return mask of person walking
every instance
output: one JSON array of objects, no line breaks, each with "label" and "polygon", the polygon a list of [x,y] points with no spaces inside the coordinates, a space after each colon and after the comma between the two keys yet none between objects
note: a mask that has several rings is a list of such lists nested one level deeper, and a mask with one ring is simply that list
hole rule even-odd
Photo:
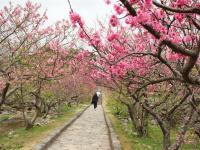
[{"label": "person walking", "polygon": [[94,109],[98,108],[97,107],[98,99],[99,101],[100,92],[97,92],[93,95],[91,104],[95,105],[94,106]]}]

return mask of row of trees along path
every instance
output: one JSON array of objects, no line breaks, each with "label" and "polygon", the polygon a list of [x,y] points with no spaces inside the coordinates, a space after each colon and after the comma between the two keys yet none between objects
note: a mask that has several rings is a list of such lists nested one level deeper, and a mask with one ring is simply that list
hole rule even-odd
[{"label": "row of trees along path", "polygon": [[[90,89],[94,89],[95,85],[107,87],[119,95],[118,100],[126,105],[133,126],[139,137],[144,137],[148,136],[148,123],[155,120],[161,131],[163,136],[163,150],[178,150],[183,144],[188,133],[196,134],[200,138],[200,99],[199,95],[200,91],[200,9],[200,4],[199,0],[178,0],[174,1],[166,0],[122,0],[116,1],[104,0],[108,5],[112,5],[115,11],[111,16],[108,23],[102,23],[98,20],[99,26],[96,30],[87,27],[84,20],[73,8],[68,0],[71,10],[69,15],[70,21],[59,21],[55,25],[46,27],[43,25],[47,19],[46,12],[42,15],[38,14],[40,5],[32,4],[29,0],[24,7],[19,6],[13,7],[12,4],[0,11],[0,49],[2,49],[0,56],[0,107],[1,111],[5,111],[3,105],[21,112],[25,121],[26,129],[32,128],[37,118],[41,115],[45,117],[54,108],[58,108],[59,105],[69,102],[66,97],[82,96],[86,91],[90,94]],[[84,126],[84,134],[88,130],[98,130],[99,127],[93,127],[92,122],[85,121],[91,128]],[[179,127],[176,133],[176,139],[172,140],[171,132],[174,127]],[[28,117],[28,109],[34,113],[33,117]],[[98,143],[102,134],[94,134],[98,138]],[[98,113],[98,111],[90,114],[95,119],[94,113]],[[72,84],[74,91],[70,91]],[[94,80],[96,84],[90,83]],[[103,115],[97,115],[97,118]],[[98,119],[93,121],[97,123]],[[73,131],[78,132],[78,129]]]},{"label": "row of trees along path", "polygon": [[[71,21],[79,30],[79,36],[86,45],[94,49],[87,52],[91,54],[95,58],[88,62],[92,69],[91,74],[97,83],[114,91],[119,95],[117,99],[126,105],[134,129],[139,137],[145,137],[149,135],[148,128],[149,120],[155,120],[163,135],[163,150],[179,150],[184,143],[188,133],[196,134],[200,138],[200,128],[199,123],[200,117],[200,100],[199,96],[200,78],[200,59],[199,55],[200,51],[200,22],[199,18],[200,12],[200,5],[199,0],[159,0],[121,0],[117,1],[105,0],[107,4],[112,6],[115,10],[111,16],[108,24],[99,21],[99,28],[93,31],[87,28],[82,17],[71,7],[70,17]],[[176,131],[176,139],[172,140],[171,130],[176,126],[180,128]],[[88,61],[82,61],[85,63]]]}]

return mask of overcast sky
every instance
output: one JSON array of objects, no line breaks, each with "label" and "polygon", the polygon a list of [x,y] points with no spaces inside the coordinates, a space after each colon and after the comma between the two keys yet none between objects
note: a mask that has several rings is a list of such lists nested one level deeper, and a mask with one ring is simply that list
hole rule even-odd
[{"label": "overcast sky", "polygon": [[[111,6],[106,5],[104,2],[104,0],[70,0],[74,11],[78,12],[83,18],[88,26],[94,26],[94,22],[97,18],[101,19],[105,19],[111,12],[112,10]],[[67,0],[31,0],[29,1],[40,3],[42,4],[42,8],[43,10],[47,9],[47,12],[49,20],[48,23],[50,24],[54,23],[58,20],[69,18],[68,17],[69,8]],[[10,2],[8,1],[10,1],[15,4],[23,4],[28,0],[0,0],[0,8],[1,8],[7,4]]]}]

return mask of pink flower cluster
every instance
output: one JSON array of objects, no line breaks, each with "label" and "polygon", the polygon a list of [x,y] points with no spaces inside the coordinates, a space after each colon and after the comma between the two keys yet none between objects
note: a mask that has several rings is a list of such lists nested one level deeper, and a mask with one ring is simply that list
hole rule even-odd
[{"label": "pink flower cluster", "polygon": [[183,6],[188,4],[192,2],[189,0],[177,0],[176,3],[177,6]]},{"label": "pink flower cluster", "polygon": [[186,17],[182,14],[178,13],[177,12],[174,16],[176,20],[177,20],[181,23],[184,19]]},{"label": "pink flower cluster", "polygon": [[114,27],[116,27],[119,23],[119,22],[116,16],[114,15],[112,15],[110,19],[110,24]]},{"label": "pink flower cluster", "polygon": [[58,40],[53,40],[55,41],[51,41],[49,42],[49,46],[52,50],[56,50],[56,51],[60,49],[60,44]]},{"label": "pink flower cluster", "polygon": [[185,57],[184,55],[183,57],[183,55],[171,52],[168,52],[167,55],[167,59],[170,61],[175,62]]},{"label": "pink flower cluster", "polygon": [[79,61],[83,61],[84,59],[85,58],[89,56],[89,52],[86,50],[81,52],[80,52],[76,55],[76,59]]},{"label": "pink flower cluster", "polygon": [[118,15],[119,13],[119,15],[123,13],[124,9],[120,6],[118,5],[114,5],[114,10],[115,10]]},{"label": "pink flower cluster", "polygon": [[119,34],[115,33],[112,33],[107,36],[107,40],[110,41],[110,42],[119,38]]},{"label": "pink flower cluster", "polygon": [[16,16],[20,14],[21,13],[21,9],[18,7],[17,7],[13,10],[12,15]]},{"label": "pink flower cluster", "polygon": [[145,5],[148,9],[149,8],[152,6],[152,0],[145,0]]},{"label": "pink flower cluster", "polygon": [[129,0],[130,5],[131,4],[134,4],[138,2],[138,0]]},{"label": "pink flower cluster", "polygon": [[109,0],[104,0],[106,4],[111,4],[111,1]]},{"label": "pink flower cluster", "polygon": [[125,23],[130,25],[132,27],[136,26],[138,23],[145,23],[149,22],[150,18],[149,14],[148,13],[144,11],[139,9],[137,13],[137,16],[132,17],[134,16],[128,16],[125,21]]},{"label": "pink flower cluster", "polygon": [[137,19],[137,21],[141,23],[146,23],[150,21],[150,16],[148,15],[151,15],[147,12],[140,9],[137,11],[137,16],[138,14]]},{"label": "pink flower cluster", "polygon": [[78,33],[80,38],[83,39],[87,36],[86,35],[82,29],[81,30],[80,29]]},{"label": "pink flower cluster", "polygon": [[80,25],[80,27],[83,27],[84,24],[79,14],[75,12],[70,12],[69,17],[70,15],[70,19],[73,25],[76,26],[76,23]]},{"label": "pink flower cluster", "polygon": [[91,37],[90,42],[90,44],[95,46],[99,46],[100,42],[101,44],[101,39],[99,33],[98,32],[94,33]]},{"label": "pink flower cluster", "polygon": [[137,18],[136,17],[128,16],[125,21],[125,23],[131,26],[132,27],[137,26],[135,25],[139,22],[137,22]]}]

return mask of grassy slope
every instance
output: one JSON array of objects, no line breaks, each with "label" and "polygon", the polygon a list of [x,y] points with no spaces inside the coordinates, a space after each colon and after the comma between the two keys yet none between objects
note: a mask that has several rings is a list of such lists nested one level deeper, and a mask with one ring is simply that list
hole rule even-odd
[{"label": "grassy slope", "polygon": [[[60,126],[67,121],[76,114],[82,110],[83,110],[84,106],[82,105],[78,107],[73,107],[69,109],[66,109],[66,108],[62,110],[62,115],[60,115],[52,120],[54,120],[54,121],[49,123],[49,124],[42,126],[37,126],[29,130],[25,130],[24,128],[11,129],[15,132],[14,133],[13,135],[6,134],[8,133],[2,134],[0,134],[0,149],[3,150],[19,150],[17,149],[24,150],[30,150],[33,146],[39,142],[44,138],[48,136],[49,132],[50,134],[55,128]],[[2,146],[3,144],[3,148]]]},{"label": "grassy slope", "polygon": [[[115,101],[111,98],[107,97],[106,103],[106,110],[114,126],[115,131],[119,137],[122,147],[123,150],[161,150],[162,148],[162,134],[160,128],[156,126],[150,125],[149,128],[149,137],[147,138],[139,138],[134,134],[133,133],[131,129],[132,129],[132,125],[129,123],[128,122],[127,126],[123,125],[122,121],[117,117],[114,114],[116,110],[116,105],[118,108],[120,104]],[[200,150],[200,145],[199,143],[197,144],[185,144],[182,148],[181,146],[180,150]],[[121,115],[123,116],[125,111],[126,107],[121,107]],[[172,138],[173,141],[175,138],[175,132],[173,131],[171,132]]]}]

